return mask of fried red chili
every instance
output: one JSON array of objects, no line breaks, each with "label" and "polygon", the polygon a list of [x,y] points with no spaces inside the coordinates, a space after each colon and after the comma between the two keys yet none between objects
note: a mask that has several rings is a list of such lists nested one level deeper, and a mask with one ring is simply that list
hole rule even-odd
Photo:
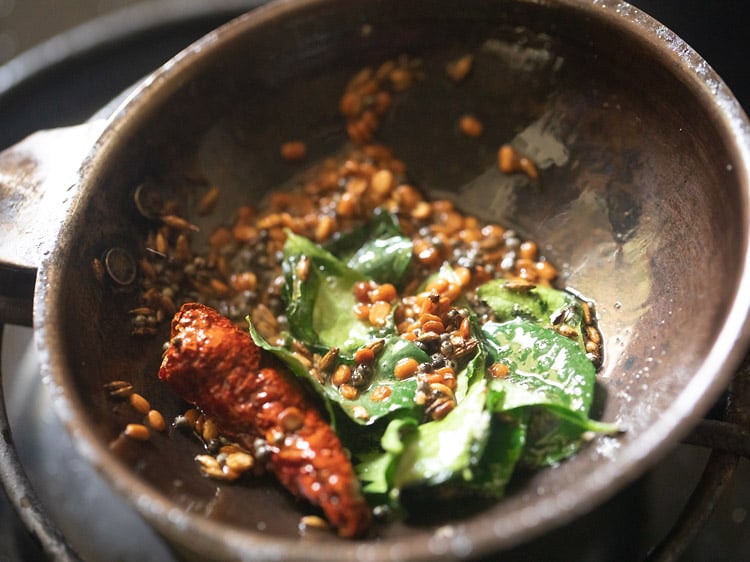
[{"label": "fried red chili", "polygon": [[187,303],[172,319],[170,344],[159,371],[159,378],[167,383],[182,398],[198,407],[216,423],[222,434],[232,437],[252,451],[258,438],[265,440],[269,452],[267,466],[287,489],[321,508],[330,522],[342,537],[361,536],[368,528],[371,518],[370,509],[362,495],[359,483],[347,454],[338,437],[300,387],[292,381],[288,373],[266,357],[246,333],[211,308],[197,303]]}]

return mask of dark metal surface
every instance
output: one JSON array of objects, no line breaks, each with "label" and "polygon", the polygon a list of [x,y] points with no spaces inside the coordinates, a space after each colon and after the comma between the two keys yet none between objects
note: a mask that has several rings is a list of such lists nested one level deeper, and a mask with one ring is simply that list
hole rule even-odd
[{"label": "dark metal surface", "polygon": [[701,442],[713,448],[702,477],[673,528],[655,548],[648,558],[653,561],[666,562],[678,560],[712,515],[722,495],[728,487],[742,457],[749,458],[748,435],[750,428],[750,363],[747,359],[740,367],[732,380],[724,414],[724,421],[704,420],[688,438],[687,442],[697,443]]},{"label": "dark metal surface", "polygon": [[[259,4],[260,0],[214,0],[210,3],[194,0],[141,0],[118,10],[109,7],[110,12],[92,21],[79,20],[79,26],[58,35],[51,36],[0,67],[0,121],[5,125],[0,130],[0,150],[39,130],[82,123],[91,117],[101,106],[192,42],[229,19]],[[24,2],[24,8],[34,11],[34,0]],[[30,104],[37,109],[32,114],[25,110]],[[89,5],[89,11],[78,15],[81,19],[93,11]],[[69,12],[63,22],[72,19]],[[123,49],[127,49],[128,56],[123,56]]]},{"label": "dark metal surface", "polygon": [[[16,507],[20,517],[25,527],[38,544],[46,556],[51,559],[63,562],[76,562],[79,558],[65,537],[47,514],[47,510],[43,507],[33,490],[33,486],[28,479],[18,455],[12,436],[2,384],[0,384],[0,460],[0,480],[5,493]],[[2,338],[3,327],[0,323],[0,338]],[[0,383],[4,379],[0,375]]]},{"label": "dark metal surface", "polygon": [[730,451],[740,456],[750,458],[750,432],[746,426],[721,420],[710,420],[702,420],[686,438],[684,442],[688,444],[702,446],[725,451]]}]

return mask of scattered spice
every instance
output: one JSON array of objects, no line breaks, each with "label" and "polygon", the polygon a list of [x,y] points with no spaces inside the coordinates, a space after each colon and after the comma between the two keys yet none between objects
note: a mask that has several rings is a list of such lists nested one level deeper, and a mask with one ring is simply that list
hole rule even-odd
[{"label": "scattered spice", "polygon": [[[441,420],[456,407],[457,370],[477,353],[480,345],[472,335],[468,309],[459,296],[487,319],[491,313],[477,301],[474,289],[492,279],[507,279],[506,288],[523,295],[538,286],[550,286],[558,274],[534,242],[522,239],[514,230],[464,214],[447,199],[429,200],[410,182],[405,164],[376,139],[381,122],[397,98],[421,80],[420,60],[401,57],[361,70],[348,83],[338,103],[353,148],[337,159],[330,158],[314,165],[295,188],[270,195],[265,203],[252,202],[240,208],[232,219],[209,234],[207,251],[192,247],[191,235],[199,229],[180,214],[180,202],[160,199],[144,183],[136,192],[136,206],[156,224],[145,240],[147,249],[138,262],[138,287],[141,305],[129,310],[132,334],[152,337],[186,301],[205,303],[245,328],[248,314],[256,330],[271,344],[284,338],[289,326],[281,291],[285,283],[281,260],[288,231],[322,244],[369,222],[382,209],[394,214],[413,245],[413,271],[404,287],[365,281],[354,286],[355,305],[351,313],[379,329],[394,321],[399,336],[421,348],[430,359],[420,362],[411,357],[396,361],[392,372],[397,380],[417,379],[416,403],[424,406],[425,420]],[[332,384],[345,400],[354,401],[368,391],[373,404],[394,399],[392,386],[372,383],[372,371],[384,342],[378,339],[343,362],[336,347],[321,355],[292,340],[293,355],[323,384]],[[192,408],[176,418],[173,426],[187,428],[204,444],[206,451],[194,458],[204,476],[232,482],[246,473],[261,471],[266,448],[277,446],[287,438],[284,434],[266,435],[262,446],[251,452],[222,436],[213,420]],[[166,431],[165,418],[125,381],[113,381],[105,387],[111,397],[128,398],[135,411],[144,415],[146,424],[129,423],[123,432],[129,439],[150,440],[150,430]],[[602,346],[591,306],[582,308],[586,327],[581,334],[561,322],[554,329],[571,339],[581,337],[591,360],[601,362]],[[522,173],[534,181],[540,177],[535,163],[508,144],[498,149],[498,167],[506,174]],[[475,58],[469,53],[446,64],[447,78],[459,84],[471,73]],[[304,423],[302,412],[291,406],[278,414],[278,423],[285,433],[295,433]],[[290,163],[306,159],[308,146],[293,139],[280,145],[281,158]],[[484,123],[467,113],[459,118],[458,132],[474,139],[484,134]],[[219,186],[211,185],[196,206],[198,214],[211,214],[220,196]],[[297,260],[295,274],[304,285],[310,277],[310,259]],[[501,362],[488,366],[491,376],[505,379],[510,369]],[[299,527],[327,527],[325,520],[306,515]],[[367,407],[354,403],[351,413],[359,420],[371,419]],[[104,277],[104,265],[96,259],[91,264],[97,280]],[[439,275],[442,264],[449,263],[453,276]],[[416,285],[425,278],[431,281],[418,291]],[[283,455],[303,454],[289,448]]]},{"label": "scattered spice", "polygon": [[535,180],[539,179],[539,174],[535,164],[528,158],[517,151],[513,146],[507,144],[500,147],[498,154],[498,161],[499,167],[502,172],[507,174],[522,173],[526,174],[530,179]]},{"label": "scattered spice", "polygon": [[129,398],[130,403],[133,408],[137,411],[142,414],[146,414],[150,411],[151,407],[149,402],[141,395],[137,393],[132,393]]},{"label": "scattered spice", "polygon": [[459,120],[459,129],[463,135],[473,138],[476,138],[482,135],[483,131],[483,125],[481,121],[474,116],[470,115],[463,115]]},{"label": "scattered spice", "polygon": [[216,185],[211,185],[208,190],[201,199],[198,205],[198,214],[205,215],[211,213],[219,199],[220,191],[219,187]]},{"label": "scattered spice", "polygon": [[148,441],[150,438],[150,433],[148,429],[145,425],[141,424],[137,424],[133,423],[126,426],[124,430],[124,435],[131,439],[138,441]]},{"label": "scattered spice", "polygon": [[467,54],[446,64],[446,74],[453,82],[462,82],[468,75],[471,71],[473,66],[474,58],[472,54]]},{"label": "scattered spice", "polygon": [[160,411],[151,409],[147,415],[148,424],[154,429],[158,431],[166,431],[166,423]]},{"label": "scattered spice", "polygon": [[281,144],[280,151],[281,155],[284,160],[292,162],[303,160],[307,154],[307,148],[305,143],[301,141],[291,141]]}]

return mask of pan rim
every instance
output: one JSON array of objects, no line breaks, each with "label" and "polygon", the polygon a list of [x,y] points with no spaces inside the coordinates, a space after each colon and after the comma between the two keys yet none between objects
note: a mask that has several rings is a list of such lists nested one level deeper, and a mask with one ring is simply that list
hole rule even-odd
[{"label": "pan rim", "polygon": [[[744,355],[750,335],[750,255],[746,237],[739,281],[732,303],[708,354],[685,388],[663,416],[626,446],[617,462],[601,465],[586,484],[576,483],[570,493],[586,499],[570,503],[549,496],[536,503],[536,511],[555,515],[518,514],[528,521],[522,531],[503,538],[501,530],[483,518],[457,526],[474,541],[471,556],[499,547],[507,548],[564,523],[620,490],[668,451],[691,427],[725,388]],[[245,530],[236,530],[203,517],[185,512],[118,463],[107,462],[107,450],[82,420],[80,399],[69,391],[72,375],[51,365],[63,365],[65,343],[62,334],[62,304],[56,289],[64,264],[55,253],[47,257],[40,268],[35,297],[34,337],[39,350],[43,376],[51,390],[53,405],[83,456],[162,533],[201,551],[223,545],[228,553],[238,553],[249,550],[268,559],[309,559],[312,553],[305,543],[291,539],[281,539]],[[672,32],[636,8],[617,0],[550,0],[544,4],[564,6],[580,11],[592,18],[602,19],[645,40],[650,50],[675,62],[716,119],[718,129],[729,132],[737,175],[743,191],[743,217],[748,217],[750,182],[750,125],[742,109],[725,84],[704,60]],[[136,126],[131,114],[138,113],[146,93],[166,96],[178,83],[187,66],[207,57],[221,36],[245,33],[284,13],[298,4],[328,4],[329,0],[296,1],[282,0],[242,16],[213,32],[182,52],[141,84],[114,115],[82,171],[83,176],[95,176],[97,167],[106,161],[112,138],[123,129]],[[429,558],[437,554],[428,550],[415,551],[415,538],[430,538],[428,533],[419,530],[412,536],[387,541],[384,545],[373,543],[325,543],[321,560],[336,556],[360,559],[404,559],[405,555]],[[704,411],[697,410],[694,396],[703,396]],[[457,548],[445,554],[460,558],[464,554]],[[85,203],[87,193],[82,193],[76,207]],[[63,249],[69,241],[62,237],[60,242]]]}]

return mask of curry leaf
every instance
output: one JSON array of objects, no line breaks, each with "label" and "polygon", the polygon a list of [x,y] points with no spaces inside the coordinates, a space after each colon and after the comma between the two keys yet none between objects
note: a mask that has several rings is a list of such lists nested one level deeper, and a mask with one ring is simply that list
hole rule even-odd
[{"label": "curry leaf", "polygon": [[[285,298],[291,335],[321,355],[335,346],[341,350],[337,362],[355,368],[353,357],[356,350],[381,338],[383,347],[367,371],[355,398],[344,398],[328,374],[314,376],[289,347],[271,346],[250,325],[254,341],[284,361],[295,374],[311,383],[324,398],[344,444],[353,452],[357,471],[366,493],[397,506],[400,491],[436,486],[443,491],[501,497],[518,463],[534,467],[552,464],[576,452],[586,431],[614,432],[616,427],[589,419],[596,370],[582,348],[582,307],[575,295],[542,286],[520,287],[494,280],[478,288],[477,297],[492,309],[500,321],[481,324],[464,297],[453,304],[468,309],[472,335],[480,342],[478,350],[457,375],[456,406],[444,419],[420,423],[424,408],[415,404],[417,376],[398,381],[394,374],[396,362],[409,356],[422,364],[430,359],[422,349],[397,335],[392,314],[384,326],[376,328],[355,316],[355,284],[367,280],[398,285],[409,267],[412,251],[411,241],[404,236],[395,217],[383,211],[368,224],[339,236],[325,248],[289,231],[284,249]],[[498,379],[486,377],[488,363],[503,362],[509,369],[506,377]],[[567,324],[579,333],[578,342],[564,337],[549,327]],[[458,284],[456,272],[446,264],[436,275]]]},{"label": "curry leaf", "polygon": [[581,331],[583,314],[580,302],[573,294],[541,285],[532,286],[522,289],[514,288],[512,283],[501,280],[495,280],[484,284],[477,289],[477,297],[489,306],[495,314],[498,322],[502,322],[520,318],[547,327],[553,324],[563,324],[572,328],[579,334],[578,342],[581,347],[585,349]]},{"label": "curry leaf", "polygon": [[[378,356],[372,367],[371,379],[367,387],[360,391],[357,397],[353,400],[345,399],[336,391],[335,399],[346,413],[357,423],[369,426],[396,411],[405,410],[413,417],[421,416],[421,407],[417,407],[414,400],[417,387],[416,376],[402,381],[394,376],[395,364],[400,360],[408,357],[413,358],[419,363],[425,362],[429,359],[428,355],[413,343],[397,336],[386,338],[383,350]],[[367,418],[359,417],[358,412],[367,412]],[[381,398],[384,392],[388,394],[385,398]]]},{"label": "curry leaf", "polygon": [[434,485],[443,483],[455,478],[471,481],[472,475],[471,470],[482,456],[489,434],[491,416],[484,406],[487,388],[484,380],[480,380],[476,384],[472,385],[463,401],[443,419],[428,422],[418,426],[404,441],[404,448],[398,460],[394,476],[394,485],[397,489],[414,485]]},{"label": "curry leaf", "polygon": [[364,485],[363,490],[366,494],[379,495],[385,495],[391,491],[393,483],[393,477],[396,461],[403,451],[405,436],[414,430],[417,425],[417,420],[410,418],[397,418],[390,421],[381,439],[382,451],[369,453],[361,458],[355,468],[358,475]]},{"label": "curry leaf", "polygon": [[[403,411],[404,417],[416,418],[421,415],[421,407],[417,407],[414,400],[417,385],[415,377],[400,381],[394,375],[394,364],[405,357],[413,357],[419,362],[428,361],[428,356],[422,350],[412,343],[399,337],[392,337],[386,341],[383,349],[373,366],[372,378],[368,386],[354,400],[345,398],[329,379],[321,383],[302,362],[295,353],[286,347],[273,345],[263,338],[248,319],[252,340],[260,347],[270,352],[283,362],[296,376],[308,382],[316,392],[326,399],[328,404],[337,404],[350,420],[359,425],[371,425],[397,411]],[[377,399],[373,393],[380,388],[388,388],[388,394],[385,399]],[[359,416],[360,411],[367,412],[367,417]]]},{"label": "curry leaf", "polygon": [[338,237],[332,242],[326,245],[326,249],[343,261],[351,268],[381,284],[388,283],[399,285],[411,261],[413,250],[412,241],[402,233],[396,216],[380,210],[370,222]]},{"label": "curry leaf", "polygon": [[[358,318],[353,311],[356,303],[353,291],[355,283],[368,279],[364,275],[348,267],[329,252],[306,238],[288,232],[284,250],[283,268],[285,279],[284,291],[290,330],[293,336],[309,345],[329,348],[337,345],[343,354],[350,354],[373,338],[375,329]],[[303,260],[309,260],[308,266],[300,266]]]},{"label": "curry leaf", "polygon": [[397,456],[386,451],[374,452],[365,455],[360,463],[355,466],[356,473],[362,484],[362,491],[366,494],[375,496],[388,494],[391,489],[391,485],[394,462]]},{"label": "curry leaf", "polygon": [[616,432],[616,426],[589,420],[588,413],[592,402],[595,379],[595,368],[576,343],[552,330],[521,320],[502,323],[486,323],[483,328],[492,360],[506,365],[510,371],[505,378],[491,380],[489,404],[494,412],[507,412],[529,408],[529,426],[523,459],[524,465],[539,466],[551,464],[569,456],[579,448],[584,431]]},{"label": "curry leaf", "polygon": [[524,448],[527,433],[524,412],[517,415],[501,417],[493,415],[488,438],[484,453],[473,472],[473,480],[465,485],[466,488],[484,495],[490,495],[495,498],[502,497],[515,470]]},{"label": "curry leaf", "polygon": [[573,296],[558,290],[538,285],[521,289],[513,288],[513,283],[502,280],[494,280],[480,286],[477,290],[477,296],[491,307],[501,322],[519,317],[539,323],[549,323],[551,313],[575,301]]},{"label": "curry leaf", "polygon": [[500,323],[488,322],[482,328],[488,339],[494,361],[504,363],[510,370],[510,374],[504,379],[518,385],[523,389],[544,396],[548,402],[555,403],[582,414],[587,414],[591,404],[595,379],[595,367],[576,343],[552,330],[521,320]]}]

